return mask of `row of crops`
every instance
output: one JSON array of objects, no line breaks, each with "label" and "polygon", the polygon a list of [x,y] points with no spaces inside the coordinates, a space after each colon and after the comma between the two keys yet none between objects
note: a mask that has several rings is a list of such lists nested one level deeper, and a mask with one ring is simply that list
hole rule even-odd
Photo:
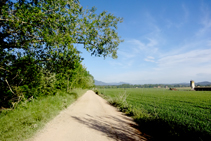
[{"label": "row of crops", "polygon": [[152,116],[148,117],[134,117],[135,120],[139,125],[140,130],[149,134],[155,139],[181,139],[185,140],[189,139],[196,140],[211,140],[211,91],[189,91],[185,90],[175,91],[171,91],[167,89],[139,88],[129,89],[100,89],[99,91],[104,95],[111,98],[115,98],[119,95],[126,93],[127,96],[126,101],[132,108],[137,110],[146,112]]}]

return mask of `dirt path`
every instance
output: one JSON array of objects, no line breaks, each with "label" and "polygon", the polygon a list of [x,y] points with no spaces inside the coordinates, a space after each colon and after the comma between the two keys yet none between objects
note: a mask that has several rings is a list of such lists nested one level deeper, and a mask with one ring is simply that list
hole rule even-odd
[{"label": "dirt path", "polygon": [[125,116],[121,113],[117,111],[117,109],[111,106],[102,98],[94,93],[93,91],[89,90],[85,94],[69,107],[63,111],[55,118],[47,124],[45,128],[39,132],[30,140],[37,141],[96,141],[119,140],[129,141],[134,140],[146,140],[140,136],[140,132],[130,126],[134,124],[131,118]]}]

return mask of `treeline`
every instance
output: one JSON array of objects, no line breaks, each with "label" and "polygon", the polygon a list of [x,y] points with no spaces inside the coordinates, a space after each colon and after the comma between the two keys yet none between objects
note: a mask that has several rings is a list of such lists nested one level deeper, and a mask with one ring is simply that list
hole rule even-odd
[{"label": "treeline", "polygon": [[1,50],[1,56],[0,60],[1,64],[0,82],[1,80],[0,87],[1,92],[0,99],[0,107],[12,107],[18,102],[25,99],[25,100],[33,96],[34,98],[39,96],[50,95],[55,94],[58,89],[68,91],[74,88],[90,88],[94,86],[94,78],[86,69],[81,63],[81,58],[78,54],[74,53],[74,50],[70,50],[62,49],[63,50],[53,52],[53,55],[48,57],[48,61],[44,61],[36,57],[36,55],[29,51],[24,51],[20,52],[19,50],[15,50],[9,51]]},{"label": "treeline", "polygon": [[99,86],[99,85],[95,87],[98,88],[166,88],[181,87],[189,87],[189,85],[184,85],[178,84],[170,85],[166,84],[168,85],[160,84],[149,84],[137,85],[127,84],[124,84],[120,85],[111,85]]},{"label": "treeline", "polygon": [[0,89],[1,93],[0,98],[0,108],[12,107],[22,100],[26,100],[32,97],[36,97],[55,94],[58,89],[68,91],[74,88],[89,88],[94,86],[94,81],[93,77],[82,64],[82,60],[80,53],[76,47],[76,44],[82,44],[85,49],[95,56],[103,56],[112,55],[113,58],[116,58],[117,47],[121,41],[116,32],[118,22],[122,21],[121,18],[117,18],[111,14],[104,12],[100,13],[99,15],[95,14],[96,8],[88,9],[84,10],[78,0],[20,0],[16,1],[10,0],[2,0],[0,3]]}]

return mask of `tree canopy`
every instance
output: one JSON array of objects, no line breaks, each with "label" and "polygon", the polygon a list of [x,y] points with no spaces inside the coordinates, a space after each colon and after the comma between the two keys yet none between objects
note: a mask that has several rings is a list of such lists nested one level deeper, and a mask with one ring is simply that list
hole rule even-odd
[{"label": "tree canopy", "polygon": [[1,26],[1,48],[4,49],[14,49],[14,48],[26,50],[30,50],[32,48],[38,53],[42,54],[42,50],[52,50],[57,48],[64,47],[72,48],[72,44],[83,44],[85,49],[91,52],[92,55],[105,56],[110,55],[114,58],[116,58],[117,48],[121,41],[116,31],[118,22],[122,22],[122,18],[118,18],[111,14],[107,14],[105,11],[99,14],[95,14],[96,8],[88,9],[83,9],[78,0],[20,0],[15,3],[10,0],[3,0],[1,3],[1,20],[0,18]]},{"label": "tree canopy", "polygon": [[23,97],[28,98],[28,97],[43,94],[48,94],[49,90],[60,89],[66,88],[67,90],[74,87],[90,87],[94,85],[93,77],[81,63],[82,59],[78,50],[75,45],[80,43],[92,55],[99,56],[117,58],[117,52],[118,46],[122,41],[118,35],[117,31],[117,24],[123,20],[105,11],[96,15],[96,8],[84,9],[80,4],[79,0],[5,0],[1,0],[0,3],[0,80],[0,88],[3,93],[0,97],[0,106],[5,106],[5,101],[10,104],[15,101],[19,100]]}]

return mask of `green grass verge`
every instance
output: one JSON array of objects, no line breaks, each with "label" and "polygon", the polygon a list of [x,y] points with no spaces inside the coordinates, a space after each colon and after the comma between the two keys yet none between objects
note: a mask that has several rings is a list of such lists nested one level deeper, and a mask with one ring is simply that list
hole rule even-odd
[{"label": "green grass verge", "polygon": [[133,117],[134,119],[139,125],[140,130],[152,136],[154,140],[211,140],[211,91],[172,91],[164,89],[156,89],[150,88],[146,89],[128,89],[104,89],[98,90],[111,104],[118,107],[118,109]]},{"label": "green grass verge", "polygon": [[64,92],[59,90],[56,94],[56,95],[44,97],[42,97],[35,99],[30,100],[32,101],[27,102],[23,102],[19,104],[17,108],[13,110],[5,110],[1,111],[0,116],[0,141],[5,141],[24,140],[31,137],[40,129],[49,121],[59,114],[60,111],[66,108],[72,103],[79,97],[84,94],[87,90],[77,89],[69,93]]}]

